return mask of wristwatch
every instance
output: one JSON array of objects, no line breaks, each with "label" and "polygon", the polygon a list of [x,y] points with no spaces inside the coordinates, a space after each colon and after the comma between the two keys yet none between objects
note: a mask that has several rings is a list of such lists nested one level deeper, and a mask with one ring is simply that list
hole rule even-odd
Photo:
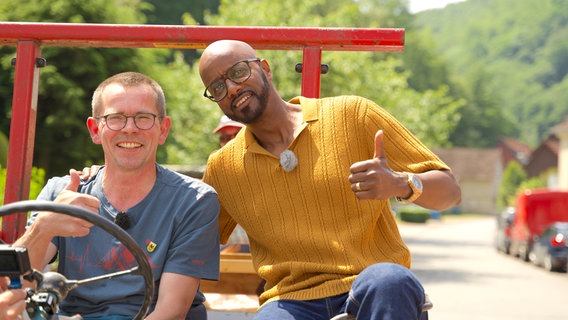
[{"label": "wristwatch", "polygon": [[396,199],[399,203],[406,204],[414,202],[416,199],[420,197],[423,191],[423,185],[421,179],[416,175],[412,173],[406,172],[407,176],[408,176],[407,183],[410,187],[412,191],[411,195],[407,198],[404,199],[399,197],[396,197]]}]

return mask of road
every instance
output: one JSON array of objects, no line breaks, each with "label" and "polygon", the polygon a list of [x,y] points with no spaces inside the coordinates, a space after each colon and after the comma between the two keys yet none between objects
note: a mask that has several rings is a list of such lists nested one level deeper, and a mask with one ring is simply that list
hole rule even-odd
[{"label": "road", "polygon": [[568,274],[548,272],[521,260],[498,252],[493,248],[493,236],[495,229],[495,217],[482,217],[444,217],[440,220],[431,220],[424,224],[400,223],[400,230],[412,253],[413,260],[412,269],[422,282],[435,306],[430,312],[430,319],[440,320],[568,320]]},{"label": "road", "polygon": [[[568,320],[568,274],[548,272],[521,260],[498,252],[493,248],[493,237],[495,229],[495,218],[487,216],[470,217],[454,216],[446,216],[439,220],[431,220],[424,224],[399,222],[400,231],[412,253],[413,260],[412,269],[420,279],[434,304],[434,308],[429,312],[429,318],[435,320]],[[239,312],[209,311],[209,320],[251,320],[255,313]]]}]

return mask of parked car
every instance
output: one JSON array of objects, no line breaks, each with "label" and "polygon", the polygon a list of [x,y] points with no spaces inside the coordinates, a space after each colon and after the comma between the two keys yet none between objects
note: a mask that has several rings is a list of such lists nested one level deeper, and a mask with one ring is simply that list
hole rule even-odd
[{"label": "parked car", "polygon": [[513,223],[515,215],[515,207],[506,207],[497,217],[497,224],[494,242],[496,249],[501,252],[508,254],[510,253],[511,239],[511,227]]},{"label": "parked car", "polygon": [[516,257],[519,257],[525,261],[529,261],[529,256],[533,246],[533,241],[540,236],[547,227],[556,222],[568,222],[568,191],[553,190],[545,189],[528,189],[521,192],[517,195],[515,209],[515,217],[511,229],[511,239],[510,254]]},{"label": "parked car", "polygon": [[546,270],[553,271],[566,272],[568,260],[568,222],[556,222],[544,230],[542,234],[534,241],[531,253],[529,254],[529,258],[535,265],[544,267]]}]

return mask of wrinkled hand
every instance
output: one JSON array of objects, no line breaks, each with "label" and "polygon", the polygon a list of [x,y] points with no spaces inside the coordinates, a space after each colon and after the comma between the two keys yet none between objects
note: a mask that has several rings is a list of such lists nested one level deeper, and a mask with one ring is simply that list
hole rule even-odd
[{"label": "wrinkled hand", "polygon": [[[86,236],[93,224],[82,219],[52,212],[41,212],[38,216],[38,222],[41,222],[49,232],[55,236],[61,236],[65,237],[69,236],[76,237]],[[69,171],[71,178],[67,186],[62,190],[54,201],[56,203],[74,205],[82,208],[97,214],[100,202],[97,198],[90,195],[77,192],[80,181],[79,172],[73,169]]]},{"label": "wrinkled hand", "polygon": [[351,184],[351,188],[359,199],[373,199],[380,200],[387,199],[393,196],[395,192],[394,186],[397,175],[389,166],[385,155],[383,139],[383,130],[378,130],[375,136],[375,147],[374,158],[354,163],[350,168],[351,173],[348,179]]},{"label": "wrinkled hand", "polygon": [[23,314],[26,304],[25,305],[26,292],[22,289],[16,289],[8,290],[8,285],[11,279],[7,278],[0,278],[0,320],[11,320],[22,319],[21,316]]}]

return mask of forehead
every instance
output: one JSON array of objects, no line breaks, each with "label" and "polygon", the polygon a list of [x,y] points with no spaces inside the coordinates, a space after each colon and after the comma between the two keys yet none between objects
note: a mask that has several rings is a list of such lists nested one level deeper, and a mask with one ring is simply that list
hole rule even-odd
[{"label": "forehead", "polygon": [[225,73],[229,69],[237,63],[247,59],[251,57],[240,55],[223,55],[225,56],[212,57],[209,62],[205,70],[207,74],[216,77],[221,75]]},{"label": "forehead", "polygon": [[255,53],[250,48],[238,43],[233,43],[221,42],[206,49],[200,61],[200,72],[203,79],[206,83],[224,74],[227,70],[237,62],[256,57]]},{"label": "forehead", "polygon": [[157,111],[155,92],[148,85],[126,86],[116,83],[108,85],[104,90],[102,96],[103,103],[102,106],[104,110],[115,112],[153,112]]}]

